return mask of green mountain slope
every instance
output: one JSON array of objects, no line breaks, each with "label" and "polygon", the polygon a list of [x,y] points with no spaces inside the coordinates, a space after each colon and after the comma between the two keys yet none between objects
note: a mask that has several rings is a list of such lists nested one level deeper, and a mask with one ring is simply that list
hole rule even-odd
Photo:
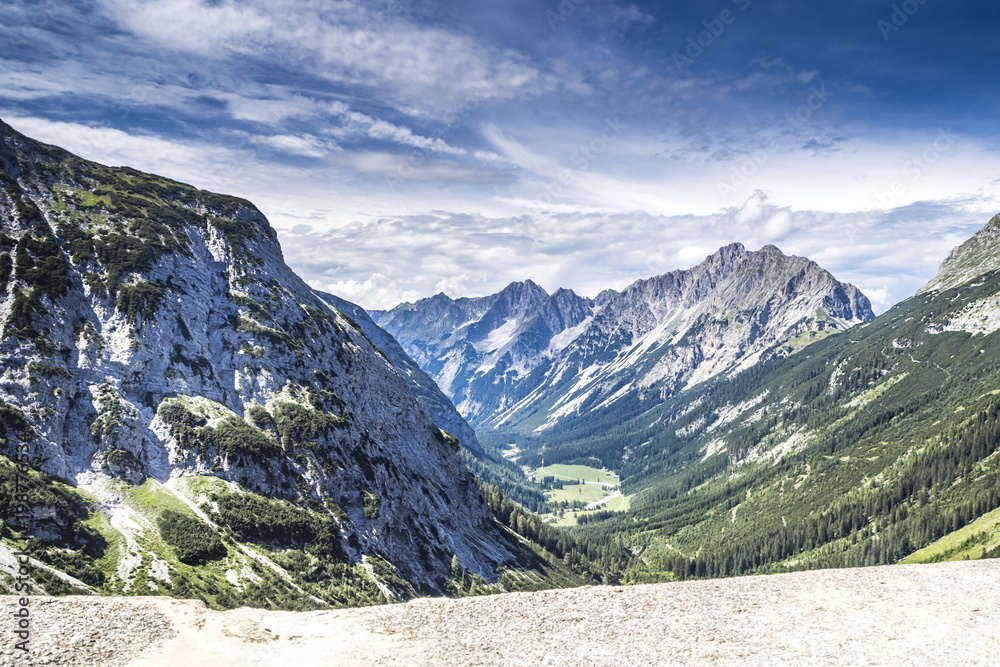
[{"label": "green mountain slope", "polygon": [[[615,423],[590,423],[567,438],[534,441],[533,447],[550,458],[592,455],[622,473],[625,492],[635,494],[629,514],[590,524],[583,530],[593,535],[616,535],[641,554],[627,575],[634,581],[690,576],[716,576],[822,566],[867,565],[941,557],[998,555],[998,522],[986,519],[925,555],[914,554],[1000,508],[1000,271],[965,276],[959,285],[922,292],[869,323],[815,342],[786,357],[776,356],[741,373],[719,379],[656,405],[647,405]],[[970,267],[957,250],[941,269],[952,276],[955,263]]]}]

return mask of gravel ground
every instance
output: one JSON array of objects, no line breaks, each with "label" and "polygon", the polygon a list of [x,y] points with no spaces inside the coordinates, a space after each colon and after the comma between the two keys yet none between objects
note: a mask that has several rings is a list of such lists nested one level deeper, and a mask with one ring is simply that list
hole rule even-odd
[{"label": "gravel ground", "polygon": [[177,635],[168,616],[143,598],[110,598],[77,596],[64,598],[50,597],[32,597],[29,605],[31,634],[28,653],[15,649],[14,624],[10,614],[17,610],[17,598],[2,595],[2,623],[7,623],[0,648],[0,665],[42,665],[79,667],[125,665],[134,656],[146,648],[152,648]]},{"label": "gravel ground", "polygon": [[[134,667],[192,667],[198,665],[477,665],[488,666],[611,664],[635,666],[681,664],[755,665],[784,664],[805,665],[1000,664],[1000,560],[824,571],[631,587],[595,587],[456,600],[424,599],[402,605],[320,612],[210,611],[198,602],[153,598],[58,598],[38,605],[31,663],[18,660],[15,664],[119,665],[126,656],[134,656]],[[10,664],[10,645],[2,656]]]}]

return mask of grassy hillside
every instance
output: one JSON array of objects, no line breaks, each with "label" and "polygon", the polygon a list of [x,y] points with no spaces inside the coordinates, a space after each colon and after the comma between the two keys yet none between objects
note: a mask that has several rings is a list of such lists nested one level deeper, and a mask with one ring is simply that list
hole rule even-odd
[{"label": "grassy hillside", "polygon": [[[47,516],[29,537],[6,522],[0,523],[3,549],[25,551],[44,565],[33,568],[33,576],[47,594],[79,594],[86,591],[119,595],[163,595],[199,599],[214,608],[253,607],[300,610],[379,604],[410,599],[417,594],[386,559],[369,555],[360,563],[351,563],[341,548],[338,529],[331,515],[322,508],[305,509],[283,500],[268,498],[212,476],[178,478],[166,486],[150,478],[138,487],[112,478],[99,485],[100,498],[44,474],[32,472],[27,492],[29,503]],[[521,564],[502,571],[499,582],[491,584],[457,566],[448,574],[448,593],[454,597],[583,585],[595,581],[592,573],[578,567],[573,570],[542,546],[504,526],[506,539],[529,547]],[[7,519],[13,512],[14,467],[8,458],[0,456],[0,516]],[[137,543],[143,560],[137,567],[122,568],[125,542]],[[100,511],[101,501],[116,509],[111,513]],[[5,587],[13,582],[3,573]]]}]

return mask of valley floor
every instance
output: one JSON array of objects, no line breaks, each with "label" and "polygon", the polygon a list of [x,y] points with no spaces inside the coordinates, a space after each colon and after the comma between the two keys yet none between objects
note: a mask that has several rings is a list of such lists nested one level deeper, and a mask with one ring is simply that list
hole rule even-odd
[{"label": "valley floor", "polygon": [[[159,598],[34,598],[33,660],[11,662],[12,644],[9,631],[0,650],[0,664],[102,665],[125,664],[136,667],[193,667],[199,665],[509,665],[820,664],[1000,664],[1000,560],[810,572],[630,587],[595,587],[456,600],[422,599],[403,605],[319,612],[209,611],[200,603]],[[3,598],[4,618],[15,602],[9,596]]]}]

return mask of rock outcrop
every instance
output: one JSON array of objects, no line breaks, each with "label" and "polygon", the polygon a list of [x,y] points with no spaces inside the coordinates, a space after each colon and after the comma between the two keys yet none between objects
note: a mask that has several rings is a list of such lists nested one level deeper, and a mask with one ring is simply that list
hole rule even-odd
[{"label": "rock outcrop", "polygon": [[997,215],[971,238],[951,252],[940,267],[937,275],[917,292],[943,291],[964,284],[983,274],[1000,270],[1000,215]]},{"label": "rock outcrop", "polygon": [[[341,572],[376,583],[388,598],[413,590],[442,591],[454,555],[464,571],[491,583],[524,553],[502,536],[485,501],[459,456],[457,442],[433,424],[393,365],[352,320],[317,296],[284,262],[276,235],[261,212],[248,201],[215,194],[126,168],[108,168],[28,139],[0,122],[0,321],[3,325],[0,346],[0,453],[14,461],[22,448],[47,485],[61,479],[98,502],[109,517],[124,506],[127,515],[94,540],[123,541],[116,574],[94,587],[130,585],[160,567],[165,581],[182,566],[153,544],[159,508],[127,503],[140,483],[152,484],[186,514],[232,532],[222,587],[234,593],[260,581],[257,565],[237,547],[246,541],[303,551],[303,568],[335,563]],[[278,536],[246,523],[251,495],[276,512],[307,513],[307,527]],[[242,502],[228,519],[217,503],[228,492]],[[191,480],[214,480],[208,492]],[[73,523],[67,517],[49,538]],[[125,517],[137,528],[127,536]]]}]

